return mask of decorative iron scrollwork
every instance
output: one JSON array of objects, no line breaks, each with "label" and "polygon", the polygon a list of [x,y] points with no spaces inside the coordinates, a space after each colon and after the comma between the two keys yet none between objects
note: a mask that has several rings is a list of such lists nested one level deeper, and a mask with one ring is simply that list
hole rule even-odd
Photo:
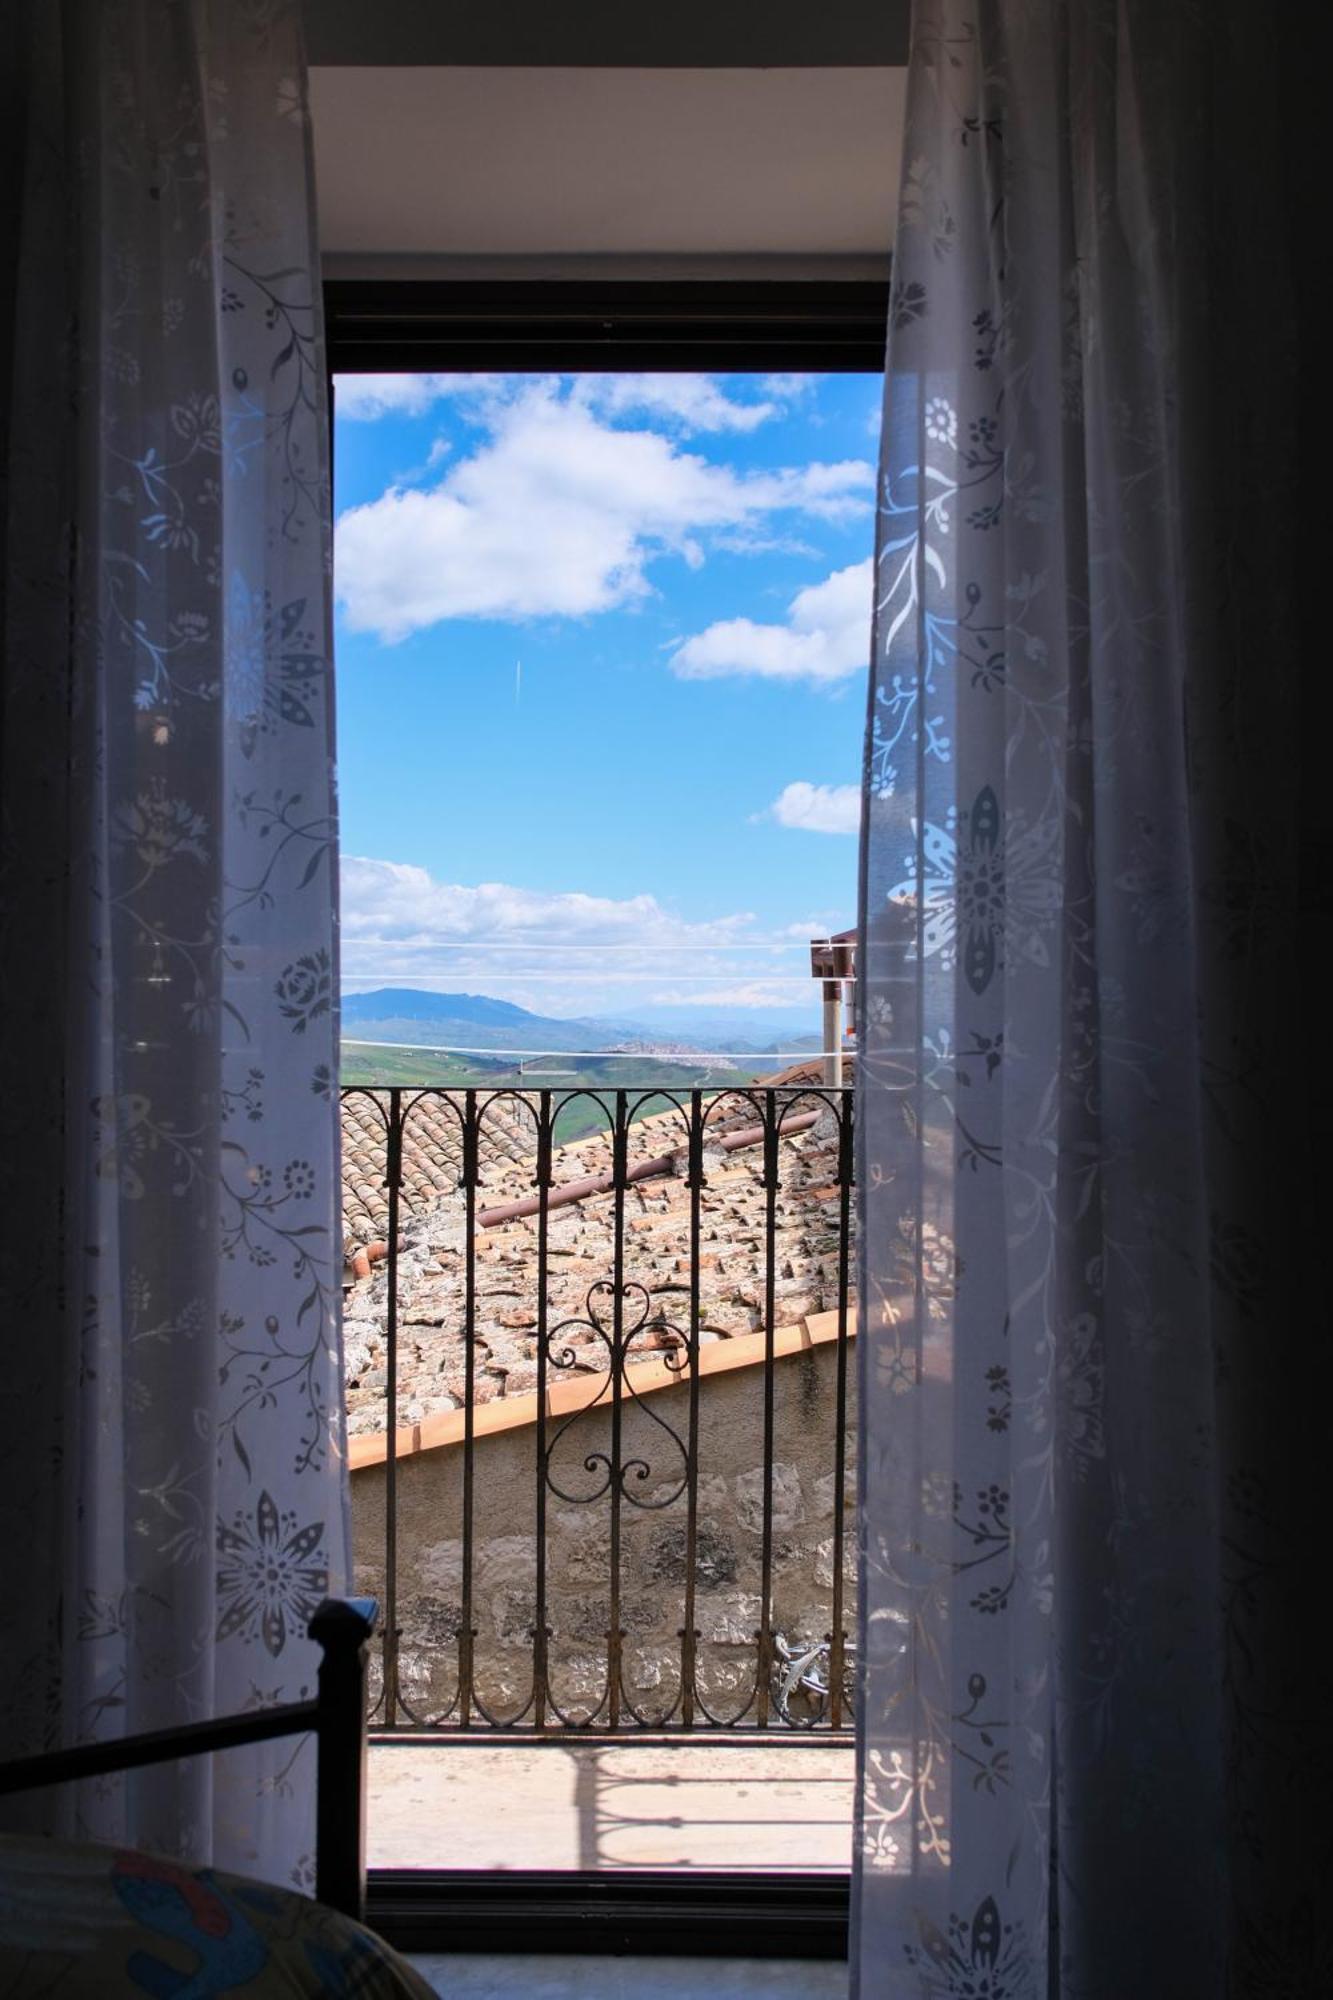
[{"label": "decorative iron scrollwork", "polygon": [[[655,1355],[669,1371],[684,1379],[689,1367],[689,1339],[654,1306],[652,1295],[643,1284],[605,1279],[593,1283],[585,1297],[583,1316],[564,1320],[548,1332],[544,1344],[548,1365],[568,1372],[587,1364],[583,1353],[570,1342],[575,1331],[592,1333],[605,1351],[604,1380],[595,1397],[559,1425],[545,1451],[546,1486],[561,1499],[577,1504],[592,1504],[615,1487],[623,1499],[642,1511],[655,1511],[671,1506],[685,1490],[689,1474],[689,1453],[684,1439],[634,1390],[633,1365],[650,1357],[643,1348],[633,1351],[640,1335],[651,1334]],[[635,1490],[654,1476],[654,1466],[641,1455],[620,1459],[617,1451],[590,1451],[582,1461],[584,1471],[601,1478],[591,1491],[574,1492],[561,1485],[553,1470],[554,1457],[565,1436],[592,1412],[612,1409],[623,1397],[664,1435],[671,1449],[671,1471],[650,1494]]]},{"label": "decorative iron scrollwork", "polygon": [[[780,1718],[792,1728],[810,1727],[823,1720],[830,1708],[833,1646],[829,1639],[791,1644],[782,1632],[773,1633],[773,1700]],[[842,1713],[850,1714],[855,1680],[855,1650],[853,1641],[844,1640],[842,1651]],[[792,1702],[799,1696],[804,1713],[793,1712]]]}]

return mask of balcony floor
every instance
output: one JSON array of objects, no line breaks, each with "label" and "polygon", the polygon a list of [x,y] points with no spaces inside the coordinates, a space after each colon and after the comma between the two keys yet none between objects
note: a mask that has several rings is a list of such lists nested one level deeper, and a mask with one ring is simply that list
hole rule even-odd
[{"label": "balcony floor", "polygon": [[451,2000],[761,2000],[844,2000],[848,1990],[848,1966],[831,1962],[575,1956],[551,1958],[489,1956],[420,1956],[411,1961],[437,1993]]},{"label": "balcony floor", "polygon": [[372,1743],[369,1756],[368,1862],[370,1866],[548,1870],[660,1868],[846,1872],[850,1865],[854,1749],[852,1744],[789,1737],[523,1744],[481,1737]]},{"label": "balcony floor", "polygon": [[848,1990],[848,1966],[831,1962],[575,1956],[549,1958],[492,1956],[422,1955],[411,1960],[437,1993],[451,2000],[761,2000],[844,2000]]}]

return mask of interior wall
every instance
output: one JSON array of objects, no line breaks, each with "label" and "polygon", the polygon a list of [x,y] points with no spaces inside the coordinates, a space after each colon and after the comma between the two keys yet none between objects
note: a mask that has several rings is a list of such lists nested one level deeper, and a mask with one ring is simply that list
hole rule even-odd
[{"label": "interior wall", "polygon": [[907,59],[909,0],[825,0],[817,7],[804,0],[679,0],[670,8],[633,7],[620,0],[581,0],[577,7],[553,8],[536,0],[510,0],[504,7],[473,0],[379,0],[304,0],[309,62],[322,65],[420,64],[626,66],[904,65]]}]

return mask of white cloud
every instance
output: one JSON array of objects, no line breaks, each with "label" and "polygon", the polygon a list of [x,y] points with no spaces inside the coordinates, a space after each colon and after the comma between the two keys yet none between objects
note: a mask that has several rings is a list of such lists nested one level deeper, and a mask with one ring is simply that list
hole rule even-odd
[{"label": "white cloud", "polygon": [[[814,375],[776,374],[762,378],[764,397],[754,402],[736,398],[715,375],[674,373],[586,373],[569,379],[569,400],[613,419],[641,415],[662,419],[689,432],[753,431],[807,391],[819,379]],[[484,396],[497,405],[519,399],[530,384],[483,373],[422,373],[339,374],[335,383],[337,416],[352,421],[374,421],[389,415],[420,416],[445,397]],[[553,387],[561,378],[545,378]]]},{"label": "white cloud", "polygon": [[807,393],[823,379],[819,374],[787,372],[783,373],[771,373],[763,377],[763,386],[767,394],[783,401],[793,400]]},{"label": "white cloud", "polygon": [[841,911],[828,912],[808,917],[803,921],[786,925],[782,929],[780,935],[802,943],[825,938],[848,927],[850,913],[845,909]]},{"label": "white cloud", "polygon": [[350,627],[391,642],[445,619],[471,616],[516,620],[545,615],[582,616],[630,604],[648,594],[647,565],[664,552],[702,561],[701,535],[747,527],[780,511],[839,521],[867,511],[874,472],[863,460],[743,474],[681,450],[659,432],[610,428],[582,402],[548,381],[527,386],[512,403],[487,406],[492,437],[428,491],[392,488],[376,501],[347,511],[337,523],[336,588]]},{"label": "white cloud", "polygon": [[790,1014],[795,1003],[804,997],[810,983],[807,973],[803,978],[774,981],[757,980],[747,981],[719,990],[666,990],[653,993],[647,1003],[656,1006],[683,1006],[720,1009],[726,1007],[749,1008],[781,1008]]},{"label": "white cloud", "polygon": [[673,671],[685,678],[710,678],[740,674],[787,681],[837,682],[866,669],[869,661],[873,560],[868,558],[796,593],[784,624],[762,624],[745,617],[717,622],[684,642],[672,656]]},{"label": "white cloud", "polygon": [[773,553],[795,556],[817,561],[823,552],[813,544],[791,535],[766,533],[753,530],[741,530],[733,532],[718,532],[711,537],[711,547],[716,550],[746,555]]},{"label": "white cloud", "polygon": [[484,393],[492,386],[493,378],[477,374],[403,373],[379,374],[339,374],[335,379],[335,403],[337,418],[354,421],[375,421],[388,415],[420,416],[445,397]]},{"label": "white cloud", "polygon": [[629,1020],[648,1004],[785,1006],[799,1011],[810,995],[804,941],[761,930],[744,910],[701,921],[681,918],[648,894],[616,899],[569,891],[547,893],[505,883],[442,883],[419,865],[345,855],[342,864],[342,954],[344,979],[349,988],[404,983],[433,990],[491,992],[542,1014],[612,1014]]},{"label": "white cloud", "polygon": [[[587,375],[576,383],[575,399],[613,418],[638,413],[663,418],[688,431],[752,431],[780,411],[780,400],[749,402],[735,400],[709,375],[679,373]],[[769,378],[775,382],[786,378]]]},{"label": "white cloud", "polygon": [[418,865],[348,855],[342,862],[342,928],[344,939],[353,942],[370,937],[387,942],[519,941],[547,945],[677,945],[683,948],[730,942],[752,925],[747,911],[700,923],[676,918],[649,894],[616,900],[575,891],[547,893],[501,883],[466,885],[439,882]]},{"label": "white cloud", "polygon": [[419,484],[439,468],[452,449],[451,440],[441,436],[433,440],[426,458],[422,463],[394,474],[392,483],[395,487]]},{"label": "white cloud", "polygon": [[768,810],[769,815],[784,827],[830,834],[854,834],[859,832],[861,817],[861,791],[857,785],[828,786],[796,781],[787,785]]}]

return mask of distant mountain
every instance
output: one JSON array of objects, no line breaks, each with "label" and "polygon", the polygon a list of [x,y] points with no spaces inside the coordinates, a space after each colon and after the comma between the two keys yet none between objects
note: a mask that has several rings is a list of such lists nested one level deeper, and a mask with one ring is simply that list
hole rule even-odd
[{"label": "distant mountain", "polygon": [[355,993],[343,991],[342,1011],[345,1021],[396,1018],[425,1020],[462,1019],[498,1026],[514,1025],[534,1017],[521,1007],[488,996],[464,993],[442,993],[417,989],[390,987]]},{"label": "distant mountain", "polygon": [[624,1043],[668,1044],[674,1048],[749,1056],[816,1049],[822,1045],[815,1025],[814,1004],[774,1020],[772,1010],[739,1008],[704,1011],[682,1006],[655,1009],[646,1021],[615,1020],[601,1017],[547,1017],[486,995],[435,992],[410,988],[384,988],[366,992],[344,992],[342,999],[343,1034],[347,1039],[421,1047],[472,1048],[501,1051],[522,1049],[554,1053],[612,1049]]},{"label": "distant mountain", "polygon": [[351,1039],[424,1045],[567,1051],[603,1048],[648,1032],[639,1024],[584,1018],[546,1017],[489,996],[460,993],[440,993],[408,988],[387,988],[342,995],[343,1033]]}]

